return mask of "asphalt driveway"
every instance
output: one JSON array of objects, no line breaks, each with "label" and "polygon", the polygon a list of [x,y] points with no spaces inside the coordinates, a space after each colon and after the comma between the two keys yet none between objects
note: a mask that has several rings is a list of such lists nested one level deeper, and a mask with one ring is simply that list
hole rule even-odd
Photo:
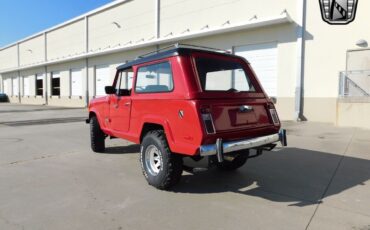
[{"label": "asphalt driveway", "polygon": [[105,154],[92,153],[89,146],[89,128],[82,120],[86,115],[86,109],[74,109],[0,104],[0,229],[54,229],[191,229],[343,229],[370,230],[370,130],[347,128],[337,128],[330,124],[285,122],[284,125],[288,132],[289,147],[277,152],[269,152],[256,159],[250,159],[244,167],[235,172],[226,173],[213,169],[192,174],[184,173],[181,183],[170,192],[160,191],[148,186],[141,173],[138,158],[139,146],[125,141],[116,139],[107,141],[108,148]]}]

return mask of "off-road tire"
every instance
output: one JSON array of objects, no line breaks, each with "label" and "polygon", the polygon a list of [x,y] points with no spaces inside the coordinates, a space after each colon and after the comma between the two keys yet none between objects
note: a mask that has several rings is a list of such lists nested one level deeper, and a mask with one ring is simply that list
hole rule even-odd
[{"label": "off-road tire", "polygon": [[218,169],[225,171],[232,171],[237,169],[241,167],[246,163],[248,159],[249,153],[242,153],[237,156],[231,161],[224,160],[222,163],[217,163],[217,165]]},{"label": "off-road tire", "polygon": [[[143,174],[149,184],[161,190],[167,190],[179,182],[183,171],[183,166],[182,157],[179,155],[171,152],[168,145],[164,131],[160,130],[153,130],[155,131],[150,131],[145,135],[141,144],[140,157],[140,162]],[[150,165],[146,160],[146,154],[150,153],[147,151],[148,147],[153,148],[154,145],[157,149],[157,152],[160,157],[161,161],[161,166],[159,170],[155,175],[151,172]]]},{"label": "off-road tire", "polygon": [[105,135],[101,129],[98,121],[97,117],[94,116],[90,118],[90,133],[91,145],[91,149],[95,152],[101,153],[105,151]]}]

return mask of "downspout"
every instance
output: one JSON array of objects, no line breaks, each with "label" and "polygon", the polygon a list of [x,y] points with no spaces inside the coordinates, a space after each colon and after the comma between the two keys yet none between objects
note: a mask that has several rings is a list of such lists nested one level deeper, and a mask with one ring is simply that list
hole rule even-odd
[{"label": "downspout", "polygon": [[[48,105],[48,85],[49,87],[48,82],[48,74],[47,65],[45,65],[45,105]],[[47,34],[45,31],[44,36],[44,59],[45,63],[46,63],[48,59],[47,56]]]},{"label": "downspout", "polygon": [[18,72],[18,98],[20,105],[21,103],[21,83],[20,85],[21,81],[20,71],[16,71]]},{"label": "downspout", "polygon": [[[21,104],[21,79],[20,72],[18,69],[18,95],[19,103]],[[19,43],[17,43],[17,65],[19,69],[20,66],[20,52]],[[24,88],[23,86],[22,84],[22,88]]]},{"label": "downspout", "polygon": [[306,18],[306,7],[307,3],[306,0],[299,0],[298,5],[297,15],[298,19],[297,32],[297,73],[296,78],[295,101],[295,120],[300,121],[304,120],[303,111],[303,101],[304,87],[303,89],[304,83],[304,73],[305,51],[305,42]]},{"label": "downspout", "polygon": [[[156,39],[159,39],[160,37],[160,0],[155,0],[155,35]],[[156,45],[156,49],[158,52],[159,48],[159,45]]]},{"label": "downspout", "polygon": [[[86,75],[86,107],[90,106],[89,105],[89,66],[88,59],[87,57],[85,61]],[[85,52],[87,55],[89,48],[89,41],[88,24],[88,18],[86,15],[85,20]]]}]

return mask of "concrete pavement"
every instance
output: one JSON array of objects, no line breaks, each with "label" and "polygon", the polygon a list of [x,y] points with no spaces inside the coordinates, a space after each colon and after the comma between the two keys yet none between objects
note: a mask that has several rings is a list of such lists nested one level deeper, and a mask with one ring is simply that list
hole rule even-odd
[{"label": "concrete pavement", "polygon": [[[289,147],[280,151],[266,153],[257,159],[250,159],[246,165],[236,172],[224,173],[213,169],[193,174],[184,173],[181,183],[170,192],[160,191],[148,186],[141,173],[138,158],[139,146],[122,140],[107,140],[108,149],[106,154],[93,153],[89,146],[89,127],[81,121],[68,121],[68,118],[87,116],[84,109],[50,110],[47,106],[43,112],[32,106],[25,109],[12,104],[5,108],[0,103],[0,168],[0,229],[155,229],[343,229],[370,230],[370,130],[365,130],[350,128],[336,128],[329,124],[284,122],[288,132]],[[49,119],[55,116],[66,119],[64,123],[27,122],[25,126],[22,121]],[[15,121],[19,124],[6,123]]]}]

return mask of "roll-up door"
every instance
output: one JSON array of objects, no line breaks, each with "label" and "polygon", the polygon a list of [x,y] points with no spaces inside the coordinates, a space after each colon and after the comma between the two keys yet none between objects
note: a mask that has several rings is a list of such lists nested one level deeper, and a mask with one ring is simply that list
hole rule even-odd
[{"label": "roll-up door", "polygon": [[23,96],[30,96],[30,83],[29,85],[30,79],[29,81],[30,77],[24,77],[23,80]]},{"label": "roll-up door", "polygon": [[74,69],[76,70],[71,70],[71,96],[82,96],[83,92],[82,85],[82,73],[81,69]]},{"label": "roll-up door", "polygon": [[106,95],[105,92],[105,86],[112,85],[110,78],[110,70],[109,66],[98,66],[97,65],[95,75],[96,73],[96,96],[102,96]]},{"label": "roll-up door", "polygon": [[11,92],[10,91],[9,83],[8,79],[5,79],[3,82],[4,86],[3,84],[4,93],[8,95],[9,97]]},{"label": "roll-up door", "polygon": [[13,88],[12,95],[14,96],[18,96],[19,94],[19,84],[18,84],[19,82],[17,77],[16,77],[12,79],[12,84]]},{"label": "roll-up door", "polygon": [[264,44],[259,44],[243,46],[235,47],[235,55],[241,56],[245,58],[250,62],[252,67],[256,73],[258,78],[267,94],[272,97],[277,97],[277,79],[278,65],[278,61],[277,56],[278,58],[277,43],[266,43]]}]

